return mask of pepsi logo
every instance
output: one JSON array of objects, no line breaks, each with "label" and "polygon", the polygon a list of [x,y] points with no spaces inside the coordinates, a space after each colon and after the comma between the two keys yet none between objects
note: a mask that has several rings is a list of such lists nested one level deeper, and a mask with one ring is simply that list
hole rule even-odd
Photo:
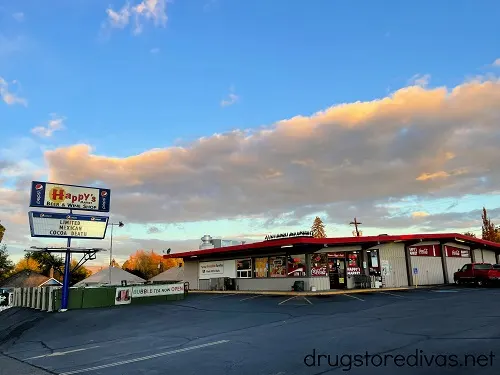
[{"label": "pepsi logo", "polygon": [[42,185],[44,184],[36,184],[35,187],[36,190],[42,190],[44,186]]},{"label": "pepsi logo", "polygon": [[42,213],[41,215],[40,213],[40,216],[41,218],[46,216]]},{"label": "pepsi logo", "polygon": [[106,197],[108,194],[108,192],[106,191],[102,191],[101,194],[102,197]]},{"label": "pepsi logo", "polygon": [[91,221],[95,221],[95,218],[93,217],[91,217]]},{"label": "pepsi logo", "polygon": [[69,214],[66,218],[69,220],[70,218],[71,220],[71,216]]}]

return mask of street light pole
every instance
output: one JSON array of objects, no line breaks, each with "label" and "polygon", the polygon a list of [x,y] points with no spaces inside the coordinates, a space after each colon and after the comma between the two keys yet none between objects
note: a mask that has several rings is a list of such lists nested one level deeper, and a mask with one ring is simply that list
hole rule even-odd
[{"label": "street light pole", "polygon": [[113,257],[112,253],[113,249],[113,228],[114,226],[123,227],[124,225],[124,223],[120,221],[121,222],[115,223],[108,223],[109,226],[111,226],[110,246],[110,250],[109,269],[109,285],[111,285],[112,281],[112,275]]}]

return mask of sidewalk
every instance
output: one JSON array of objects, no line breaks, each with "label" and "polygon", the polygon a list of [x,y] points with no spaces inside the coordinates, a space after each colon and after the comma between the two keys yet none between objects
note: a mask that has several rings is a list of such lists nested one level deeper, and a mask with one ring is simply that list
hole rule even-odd
[{"label": "sidewalk", "polygon": [[430,286],[407,287],[387,288],[379,288],[359,289],[337,290],[315,291],[317,292],[307,291],[302,292],[288,291],[247,291],[235,290],[237,291],[229,290],[224,291],[214,290],[189,290],[189,293],[198,294],[242,294],[271,295],[294,296],[314,296],[337,295],[345,294],[366,293],[379,293],[395,291],[401,291],[425,289],[440,287],[444,285],[432,285]]}]

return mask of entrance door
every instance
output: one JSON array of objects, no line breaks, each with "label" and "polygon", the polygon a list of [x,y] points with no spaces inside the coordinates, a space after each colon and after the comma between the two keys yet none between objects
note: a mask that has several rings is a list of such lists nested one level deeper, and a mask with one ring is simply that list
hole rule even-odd
[{"label": "entrance door", "polygon": [[330,289],[344,289],[346,285],[346,278],[345,259],[341,258],[330,258],[330,256],[328,260],[329,268]]}]

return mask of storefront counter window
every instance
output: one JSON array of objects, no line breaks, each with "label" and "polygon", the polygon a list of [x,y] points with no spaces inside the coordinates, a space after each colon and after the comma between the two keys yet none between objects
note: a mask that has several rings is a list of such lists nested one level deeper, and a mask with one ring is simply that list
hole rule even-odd
[{"label": "storefront counter window", "polygon": [[286,256],[275,256],[269,258],[269,263],[270,277],[286,277]]},{"label": "storefront counter window", "polygon": [[305,277],[306,275],[306,258],[305,254],[302,254],[298,255],[288,255],[288,260],[287,265],[288,273],[287,271],[288,276],[301,277]]},{"label": "storefront counter window", "polygon": [[328,254],[324,253],[320,253],[322,254],[311,254],[311,269],[310,276],[314,277],[327,276],[328,274]]},{"label": "storefront counter window", "polygon": [[374,249],[367,253],[368,254],[369,266],[369,274],[372,276],[380,276],[381,274],[380,266],[379,261],[379,253],[377,249]]},{"label": "storefront counter window", "polygon": [[237,260],[237,277],[240,278],[251,278],[252,276],[252,262],[250,258],[246,259]]},{"label": "storefront counter window", "polygon": [[265,257],[261,258],[255,258],[254,260],[254,264],[255,268],[254,270],[255,278],[266,278],[268,277],[269,265],[269,258]]}]

